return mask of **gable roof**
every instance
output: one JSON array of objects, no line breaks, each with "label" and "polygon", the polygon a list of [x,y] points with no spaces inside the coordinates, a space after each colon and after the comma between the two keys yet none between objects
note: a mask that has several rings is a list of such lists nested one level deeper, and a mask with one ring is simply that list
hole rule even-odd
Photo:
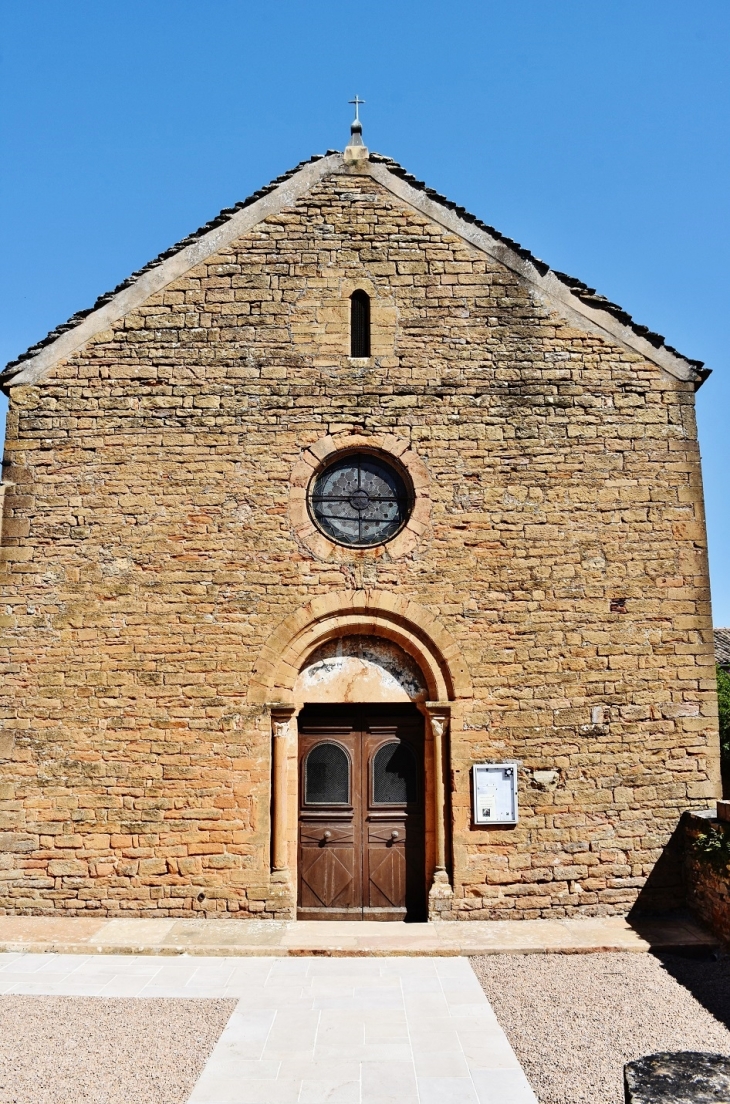
[{"label": "gable roof", "polygon": [[[55,364],[76,352],[91,338],[202,261],[253,228],[259,222],[295,202],[325,176],[343,170],[344,158],[338,151],[328,150],[326,155],[314,155],[232,207],[223,209],[215,218],[156,257],[112,290],[101,295],[91,307],[76,313],[7,365],[0,377],[3,388],[39,382]],[[392,158],[373,153],[358,171],[368,173],[405,202],[523,276],[544,301],[580,327],[617,341],[668,371],[674,377],[700,385],[710,373],[701,362],[681,355],[660,335],[635,322],[627,312],[579,280],[552,269],[526,249],[412,176]]]}]

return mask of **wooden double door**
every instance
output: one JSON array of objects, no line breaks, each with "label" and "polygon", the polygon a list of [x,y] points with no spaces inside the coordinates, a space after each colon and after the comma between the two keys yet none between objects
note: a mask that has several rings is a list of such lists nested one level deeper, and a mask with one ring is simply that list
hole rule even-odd
[{"label": "wooden double door", "polygon": [[299,810],[298,917],[302,919],[425,920],[424,745],[424,720],[414,705],[399,705],[330,705],[306,706],[299,716]]}]

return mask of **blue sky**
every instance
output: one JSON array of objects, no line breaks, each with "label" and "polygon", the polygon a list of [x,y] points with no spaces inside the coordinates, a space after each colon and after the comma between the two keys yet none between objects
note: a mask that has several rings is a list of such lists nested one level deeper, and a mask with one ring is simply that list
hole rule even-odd
[{"label": "blue sky", "polygon": [[126,0],[122,3],[74,0],[1,0],[0,39],[2,261],[0,265],[0,359],[3,363],[201,223],[310,154],[345,145],[354,92],[368,101],[363,111],[366,142],[563,271],[577,275],[662,334],[684,354],[705,360],[714,373],[698,395],[716,625],[730,625],[730,512],[726,507],[730,451],[728,338],[730,4],[725,0],[611,0],[607,3],[482,0],[373,0],[361,5],[323,0],[254,3],[249,0]]}]

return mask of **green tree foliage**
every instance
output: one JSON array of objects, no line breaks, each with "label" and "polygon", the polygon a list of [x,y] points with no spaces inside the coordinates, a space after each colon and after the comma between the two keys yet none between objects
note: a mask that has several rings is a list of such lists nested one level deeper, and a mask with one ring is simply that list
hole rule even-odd
[{"label": "green tree foliage", "polygon": [[723,775],[726,781],[730,779],[730,675],[719,667],[717,667],[717,682],[719,717],[719,724],[722,760]]},{"label": "green tree foliage", "polygon": [[707,862],[717,870],[726,871],[730,865],[730,832],[726,831],[724,826],[711,826],[700,833],[693,842],[692,847],[697,857]]}]

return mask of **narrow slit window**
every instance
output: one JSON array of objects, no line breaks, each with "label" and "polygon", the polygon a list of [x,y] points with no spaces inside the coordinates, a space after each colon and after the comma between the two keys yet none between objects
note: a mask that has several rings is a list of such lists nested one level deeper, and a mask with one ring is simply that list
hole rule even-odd
[{"label": "narrow slit window", "polygon": [[371,356],[370,325],[370,299],[366,292],[357,289],[351,296],[351,358],[367,358]]}]

